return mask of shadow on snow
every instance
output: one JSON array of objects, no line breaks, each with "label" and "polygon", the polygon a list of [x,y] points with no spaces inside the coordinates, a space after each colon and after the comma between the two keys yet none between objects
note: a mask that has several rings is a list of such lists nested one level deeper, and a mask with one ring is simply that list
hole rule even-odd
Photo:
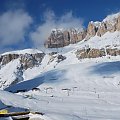
[{"label": "shadow on snow", "polygon": [[93,73],[101,75],[111,75],[115,73],[120,72],[120,61],[115,61],[117,62],[107,62],[96,65],[92,67],[92,69],[91,73]]},{"label": "shadow on snow", "polygon": [[62,77],[63,75],[64,77],[65,71],[65,70],[56,71],[58,70],[54,71],[49,71],[33,79],[21,82],[17,84],[9,86],[9,87],[5,89],[6,91],[15,92],[22,90],[21,91],[23,90],[28,91],[33,89],[31,88],[35,88],[44,83],[51,83],[60,82]]}]

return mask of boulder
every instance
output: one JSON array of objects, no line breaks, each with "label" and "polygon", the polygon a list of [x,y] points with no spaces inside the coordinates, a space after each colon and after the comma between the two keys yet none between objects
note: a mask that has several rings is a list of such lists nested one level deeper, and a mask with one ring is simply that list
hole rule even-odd
[{"label": "boulder", "polygon": [[58,55],[57,57],[57,61],[58,63],[66,59],[66,57],[62,55]]}]

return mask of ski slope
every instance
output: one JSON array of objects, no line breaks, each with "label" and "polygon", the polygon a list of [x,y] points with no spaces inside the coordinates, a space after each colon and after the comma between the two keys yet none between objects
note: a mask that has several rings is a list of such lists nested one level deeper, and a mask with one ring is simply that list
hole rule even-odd
[{"label": "ski slope", "polygon": [[[25,70],[23,74],[24,80],[12,86],[8,86],[9,82],[11,82],[15,76],[13,74],[19,64],[19,60],[17,59],[11,62],[5,66],[0,70],[0,75],[3,81],[7,81],[5,85],[7,85],[0,92],[0,100],[6,105],[17,107],[28,108],[32,111],[37,111],[45,113],[45,116],[38,116],[44,120],[120,120],[120,72],[120,56],[107,56],[99,58],[89,59],[85,59],[77,60],[75,53],[78,49],[80,49],[88,45],[93,48],[101,48],[109,45],[113,48],[117,47],[119,50],[120,35],[120,32],[108,33],[101,37],[96,36],[87,41],[82,41],[74,45],[70,45],[63,48],[58,49],[59,53],[55,55],[61,54],[67,58],[57,64],[57,57],[55,57],[53,61],[50,62],[51,56],[46,54],[40,66]],[[14,93],[18,90],[26,90],[26,92]],[[32,90],[32,88],[38,88],[38,90]]]},{"label": "ski slope", "polygon": [[[0,95],[1,101],[7,105],[10,105],[18,107],[28,108],[34,111],[39,111],[45,113],[45,116],[49,117],[46,119],[55,120],[83,120],[87,119],[92,120],[100,120],[100,119],[104,120],[112,119],[119,120],[120,118],[119,114],[120,110],[120,88],[119,84],[120,72],[120,62],[116,60],[113,60],[109,61],[109,59],[105,58],[103,59],[90,60],[85,62],[86,61],[80,63],[74,64],[60,68],[60,66],[54,70],[44,73],[45,79],[44,78],[42,74],[39,76],[31,80],[26,81],[10,87],[6,90],[16,90],[21,88],[24,89],[26,88],[30,91],[23,93],[15,94],[3,91],[0,91]],[[41,88],[40,89],[40,91],[33,91],[28,87],[35,87]],[[36,82],[38,83],[38,81],[43,81],[42,84],[37,84],[39,86],[36,86]],[[52,89],[49,89],[46,94],[46,92],[45,88],[50,88],[48,87],[52,87]],[[68,96],[68,91],[61,89],[66,89],[66,88],[70,89],[69,94]],[[28,97],[25,96],[30,96]]]}]

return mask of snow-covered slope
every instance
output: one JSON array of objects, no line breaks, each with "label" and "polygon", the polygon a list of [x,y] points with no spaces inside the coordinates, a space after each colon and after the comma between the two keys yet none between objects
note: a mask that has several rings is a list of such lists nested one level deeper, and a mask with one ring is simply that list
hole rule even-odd
[{"label": "snow-covered slope", "polygon": [[[39,65],[34,66],[27,69],[23,69],[21,77],[23,78],[22,81],[18,81],[16,85],[15,82],[12,86],[11,84],[16,78],[17,67],[20,66],[20,62],[19,58],[13,60],[6,64],[1,66],[0,73],[0,82],[1,88],[0,95],[0,99],[4,104],[17,107],[28,108],[33,111],[37,111],[45,113],[45,115],[40,117],[45,120],[120,120],[120,100],[119,102],[120,96],[120,79],[119,81],[120,75],[120,56],[113,56],[107,55],[99,58],[83,59],[78,60],[76,56],[76,52],[78,49],[82,49],[87,47],[99,49],[108,47],[112,49],[116,48],[120,50],[120,32],[117,31],[112,33],[108,32],[101,37],[95,36],[86,41],[86,39],[76,44],[70,45],[63,48],[53,49],[48,52],[59,52],[53,55],[47,52]],[[14,51],[2,54],[2,55],[13,54],[23,54],[27,53],[30,54],[43,53],[39,51],[31,49],[19,51]],[[12,92],[19,92],[17,93],[10,93]],[[22,90],[25,92],[20,92]]]},{"label": "snow-covered slope", "polygon": [[119,48],[120,48],[120,32],[117,31],[113,33],[108,32],[101,37],[96,36],[91,38],[91,39],[83,43],[83,48],[85,45],[89,45],[89,47],[94,48],[95,48],[99,49],[104,48],[108,46],[111,48],[116,48],[114,47]]},{"label": "snow-covered slope", "polygon": [[[119,99],[120,99],[119,95],[120,89],[119,83],[120,73],[120,62],[118,61],[120,57],[116,58],[113,58],[109,59],[105,58],[90,60],[82,61],[78,63],[70,65],[60,67],[60,65],[53,70],[42,74],[35,78],[18,84],[10,87],[5,90],[13,90],[13,91],[17,89],[27,89],[30,91],[23,93],[19,93],[18,95],[7,92],[0,91],[0,95],[2,102],[8,105],[10,105],[18,107],[29,108],[34,111],[39,111],[45,113],[45,116],[47,116],[48,120],[53,120],[51,119],[60,120],[75,120],[82,120],[86,119],[93,120],[97,120],[120,119],[119,113],[120,111],[120,103]],[[33,88],[31,87],[38,87],[40,90],[35,91],[29,90]]]},{"label": "snow-covered slope", "polygon": [[116,19],[120,16],[120,12],[117,12],[119,13],[108,15],[103,21],[103,22],[107,22],[106,21],[111,23],[114,24]]},{"label": "snow-covered slope", "polygon": [[0,79],[1,77],[0,82],[0,87],[3,88],[9,86],[16,78],[15,72],[17,67],[19,64],[19,60],[17,59],[13,61],[12,61],[2,68],[1,67],[0,74]]}]

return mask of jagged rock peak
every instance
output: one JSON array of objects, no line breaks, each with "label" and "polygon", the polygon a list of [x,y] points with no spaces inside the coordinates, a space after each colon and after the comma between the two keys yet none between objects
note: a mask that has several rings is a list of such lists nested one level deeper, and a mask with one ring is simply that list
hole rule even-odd
[{"label": "jagged rock peak", "polygon": [[100,23],[99,21],[93,22],[94,21],[89,22],[87,29],[84,30],[82,27],[80,30],[75,28],[65,29],[67,30],[63,29],[53,29],[48,39],[45,43],[45,47],[48,48],[53,48],[62,47],[66,46],[70,44],[73,44],[80,41],[84,39],[87,40],[91,39],[90,38],[95,36],[96,35],[100,37],[106,33],[107,32],[111,32],[120,31],[120,12],[115,14],[109,15],[102,21]]},{"label": "jagged rock peak", "polygon": [[45,43],[45,47],[48,48],[52,48],[63,47],[70,44],[73,44],[79,41],[84,39],[86,35],[86,29],[85,31],[82,27],[82,29],[71,28],[69,29],[53,29],[49,37],[48,38],[48,39]]}]

